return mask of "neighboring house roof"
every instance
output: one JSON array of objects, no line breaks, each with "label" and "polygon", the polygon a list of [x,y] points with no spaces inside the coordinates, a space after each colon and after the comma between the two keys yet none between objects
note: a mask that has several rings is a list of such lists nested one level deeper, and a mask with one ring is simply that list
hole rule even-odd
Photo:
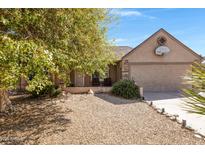
[{"label": "neighboring house roof", "polygon": [[189,50],[187,51],[189,51],[194,55],[198,57],[199,57],[202,61],[203,57],[195,52],[191,49],[185,45],[180,41],[173,36],[165,30],[162,28],[160,29],[149,37],[136,47],[134,48],[129,52],[123,56],[122,55],[122,59],[131,53],[135,51],[135,49],[139,48],[141,46],[155,35],[162,31],[167,34],[170,38],[174,40],[179,44],[185,48]]},{"label": "neighboring house roof", "polygon": [[132,48],[128,46],[113,46],[111,47],[114,52],[116,55],[118,60],[121,60],[121,58],[132,50],[134,48]]},{"label": "neighboring house roof", "polygon": [[202,64],[205,64],[205,57],[203,57],[203,59]]}]

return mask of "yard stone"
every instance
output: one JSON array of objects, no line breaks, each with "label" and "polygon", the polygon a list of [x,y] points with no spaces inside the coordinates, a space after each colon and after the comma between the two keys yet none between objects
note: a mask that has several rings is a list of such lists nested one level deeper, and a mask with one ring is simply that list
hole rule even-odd
[{"label": "yard stone", "polygon": [[167,117],[171,117],[172,115],[168,113],[165,113],[166,118]]},{"label": "yard stone", "polygon": [[61,99],[60,102],[63,103],[66,101],[63,99]]},{"label": "yard stone", "polygon": [[[205,143],[201,141],[196,139],[190,131],[185,129],[181,129],[180,125],[167,119],[166,117],[159,114],[148,106],[147,104],[132,100],[128,100],[107,94],[85,95],[73,95],[72,101],[68,102],[70,103],[59,104],[64,106],[73,110],[69,116],[71,119],[71,124],[67,130],[61,134],[55,134],[46,138],[44,142],[50,145],[53,141],[58,144],[59,142],[63,144],[188,144]],[[64,137],[62,140],[62,135]]]},{"label": "yard stone", "polygon": [[[32,108],[27,111],[23,110],[24,114],[29,114],[25,116],[13,116],[21,119],[18,120],[30,122],[29,128],[31,131],[38,132],[31,135],[32,139],[24,128],[26,124],[22,125],[18,123],[8,122],[6,118],[4,122],[7,128],[6,133],[0,131],[0,136],[16,135],[17,134],[23,138],[29,138],[21,144],[91,144],[205,144],[205,141],[195,138],[192,132],[186,129],[181,129],[180,125],[171,121],[164,116],[160,115],[146,104],[141,102],[138,100],[129,100],[107,94],[97,94],[93,95],[81,94],[76,94],[68,98],[69,103],[58,103],[48,104],[47,101],[41,103],[43,104],[28,104],[34,107],[34,114]],[[34,130],[32,124],[36,124]],[[16,130],[15,128],[21,129],[23,131]],[[17,112],[18,115],[22,115],[22,113]],[[53,101],[58,101],[58,99],[53,99]]]},{"label": "yard stone", "polygon": [[158,113],[161,113],[163,111],[159,108],[157,109],[156,109]]},{"label": "yard stone", "polygon": [[176,121],[176,117],[173,115],[171,117],[170,115],[170,119],[173,121]]},{"label": "yard stone", "polygon": [[182,124],[182,119],[179,117],[176,118],[177,123]]},{"label": "yard stone", "polygon": [[2,123],[6,120],[5,119],[0,118],[0,123]]},{"label": "yard stone", "polygon": [[94,93],[92,89],[89,89],[88,94],[94,95]]},{"label": "yard stone", "polygon": [[198,134],[194,134],[194,137],[201,139],[202,137],[202,136]]}]

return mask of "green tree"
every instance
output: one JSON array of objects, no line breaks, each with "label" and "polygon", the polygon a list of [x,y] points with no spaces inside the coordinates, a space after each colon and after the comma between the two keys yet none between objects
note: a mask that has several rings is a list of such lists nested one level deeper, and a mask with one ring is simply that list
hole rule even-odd
[{"label": "green tree", "polygon": [[191,71],[188,72],[186,77],[185,78],[186,83],[191,86],[188,88],[183,90],[185,95],[188,99],[185,103],[186,110],[192,113],[195,113],[205,115],[205,68],[204,64],[196,63],[195,62],[192,66],[192,67]]},{"label": "green tree", "polygon": [[97,70],[100,74],[104,74],[107,65],[113,62],[114,58],[114,53],[110,50],[106,35],[107,29],[107,25],[110,21],[107,9],[0,9],[0,72],[0,110],[4,110],[5,108],[10,102],[7,95],[7,91],[16,87],[20,76],[23,76],[28,83],[27,90],[32,91],[34,90],[39,91],[43,89],[46,85],[52,84],[52,80],[49,75],[54,74],[66,82],[69,82],[68,73],[73,70],[76,70],[83,73],[91,74]]}]

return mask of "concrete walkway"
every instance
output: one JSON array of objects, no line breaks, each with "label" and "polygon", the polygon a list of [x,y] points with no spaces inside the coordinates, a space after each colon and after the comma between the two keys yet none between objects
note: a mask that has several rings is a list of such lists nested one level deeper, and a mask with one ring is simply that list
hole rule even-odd
[{"label": "concrete walkway", "polygon": [[185,105],[184,105],[186,98],[182,97],[180,93],[176,92],[145,92],[144,96],[147,101],[152,101],[154,106],[161,109],[164,108],[166,113],[173,115],[178,115],[177,120],[179,121],[186,120],[186,124],[189,128],[190,127],[196,131],[196,133],[198,133],[205,136],[205,116],[200,115],[191,113],[188,113],[185,109]]}]

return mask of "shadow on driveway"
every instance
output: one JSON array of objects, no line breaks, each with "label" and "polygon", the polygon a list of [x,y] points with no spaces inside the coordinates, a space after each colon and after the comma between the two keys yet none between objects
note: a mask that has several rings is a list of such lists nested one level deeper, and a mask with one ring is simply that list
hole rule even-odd
[{"label": "shadow on driveway", "polygon": [[106,94],[100,93],[99,94],[95,94],[95,96],[107,102],[111,103],[115,105],[130,104],[140,102],[138,100],[134,99],[125,99],[121,97],[117,97],[110,94]]},{"label": "shadow on driveway", "polygon": [[162,100],[170,99],[183,98],[183,96],[181,92],[177,91],[175,92],[144,92],[144,96],[147,101],[151,101]]}]

